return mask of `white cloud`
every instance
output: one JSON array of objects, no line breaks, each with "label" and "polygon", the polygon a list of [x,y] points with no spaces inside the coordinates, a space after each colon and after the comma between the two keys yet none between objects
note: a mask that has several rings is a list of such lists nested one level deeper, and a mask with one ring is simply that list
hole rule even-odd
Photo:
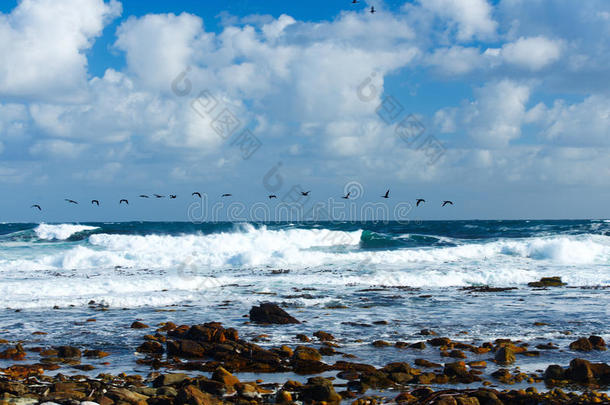
[{"label": "white cloud", "polygon": [[487,148],[506,147],[511,140],[518,138],[521,134],[521,127],[525,118],[526,106],[530,93],[529,87],[509,80],[489,83],[482,87],[475,90],[475,101],[463,101],[462,107],[440,109],[435,116],[436,125],[444,132],[454,132],[463,131],[474,141],[476,146]]},{"label": "white cloud", "polygon": [[529,69],[533,71],[539,70],[558,60],[561,54],[561,42],[548,39],[542,36],[525,38],[521,36],[517,41],[504,45],[501,50],[501,55],[505,61],[511,64]]},{"label": "white cloud", "polygon": [[64,99],[75,99],[83,89],[87,76],[87,59],[84,52],[92,46],[94,38],[100,35],[105,23],[121,13],[121,4],[114,0],[106,3],[101,0],[22,0],[10,14],[0,14],[0,54],[4,55],[0,61],[0,95],[9,96],[46,98],[51,100]]},{"label": "white cloud", "polygon": [[457,38],[461,41],[468,41],[474,38],[485,39],[489,39],[495,35],[497,24],[492,17],[492,6],[485,0],[419,0],[424,9],[432,11],[435,14],[450,21],[453,24],[457,25]]},{"label": "white cloud", "polygon": [[47,140],[39,141],[32,145],[29,150],[30,154],[44,158],[50,157],[54,158],[71,159],[75,159],[80,157],[81,153],[87,149],[87,145],[73,143],[68,141],[57,139]]},{"label": "white cloud", "polygon": [[541,135],[549,140],[573,146],[610,146],[610,98],[598,95],[588,97],[580,103],[569,104],[563,100],[556,100],[551,109],[540,103],[527,112],[528,122],[536,123],[541,126]]}]

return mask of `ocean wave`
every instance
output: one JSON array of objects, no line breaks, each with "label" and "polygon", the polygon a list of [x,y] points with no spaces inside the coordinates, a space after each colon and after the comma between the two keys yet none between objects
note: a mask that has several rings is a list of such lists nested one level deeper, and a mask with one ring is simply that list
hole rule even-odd
[{"label": "ocean wave", "polygon": [[42,223],[33,230],[38,238],[44,240],[66,240],[79,233],[99,229],[98,227],[73,224],[48,224]]}]

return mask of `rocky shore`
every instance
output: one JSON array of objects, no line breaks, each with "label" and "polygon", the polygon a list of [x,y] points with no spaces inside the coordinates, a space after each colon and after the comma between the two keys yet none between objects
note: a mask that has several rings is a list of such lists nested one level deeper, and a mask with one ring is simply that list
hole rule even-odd
[{"label": "rocky shore", "polygon": [[[603,363],[595,363],[576,357],[567,364],[550,364],[542,371],[530,373],[522,372],[517,365],[521,358],[540,356],[541,351],[558,349],[553,343],[531,347],[523,342],[500,339],[478,345],[441,336],[430,330],[420,331],[421,340],[413,342],[375,340],[369,343],[376,351],[391,347],[406,351],[434,350],[435,357],[419,357],[411,364],[398,359],[380,367],[367,364],[343,348],[341,338],[324,331],[317,331],[311,335],[297,334],[282,345],[269,348],[241,338],[237,329],[214,322],[192,325],[178,325],[167,321],[154,329],[137,320],[130,327],[142,331],[142,342],[137,348],[139,365],[151,369],[147,375],[99,374],[94,378],[83,375],[67,375],[75,370],[90,371],[96,368],[86,362],[90,359],[105,359],[109,354],[98,348],[59,347],[24,347],[19,343],[0,340],[0,359],[15,361],[14,365],[0,369],[0,404],[145,404],[252,404],[273,403],[336,404],[340,403],[363,404],[387,403],[468,405],[473,404],[573,404],[610,403],[610,399],[605,391],[610,383],[610,365]],[[248,322],[266,325],[300,324],[298,320],[277,305],[267,302],[251,309]],[[584,352],[607,349],[603,337],[593,335],[574,339],[568,350]],[[278,374],[304,377],[277,382],[277,378],[265,378]],[[257,379],[244,381],[237,377],[241,373],[255,373]],[[544,384],[547,389],[539,392],[533,384]]]}]

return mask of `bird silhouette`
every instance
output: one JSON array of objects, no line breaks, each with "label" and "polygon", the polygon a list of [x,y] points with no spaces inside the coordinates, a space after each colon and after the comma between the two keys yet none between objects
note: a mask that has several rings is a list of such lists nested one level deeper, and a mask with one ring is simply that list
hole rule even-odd
[{"label": "bird silhouette", "polygon": [[98,200],[95,200],[95,199],[91,201],[92,206],[94,204],[98,206],[100,205]]},{"label": "bird silhouette", "polygon": [[345,196],[342,197],[342,199],[349,199],[349,197],[351,193],[352,192],[348,192]]},{"label": "bird silhouette", "polygon": [[389,198],[389,194],[390,190],[388,189],[384,195],[380,197],[387,199]]},{"label": "bird silhouette", "polygon": [[119,203],[120,204],[122,204],[124,201],[128,206],[129,204],[129,203],[127,199],[121,199]]},{"label": "bird silhouette", "polygon": [[229,193],[224,193],[226,194],[222,194],[221,197],[229,197],[233,195]]},{"label": "bird silhouette", "polygon": [[193,196],[199,196],[197,197],[202,198],[201,193],[197,192],[193,192],[192,195]]},{"label": "bird silhouette", "polygon": [[357,0],[352,0],[352,4],[356,4],[360,2]]},{"label": "bird silhouette", "polygon": [[370,10],[370,13],[373,14],[377,11],[375,9],[373,5]]},{"label": "bird silhouette", "polygon": [[40,206],[41,205],[35,204],[34,204],[30,207],[32,208],[36,208],[40,211],[42,210]]},{"label": "bird silhouette", "polygon": [[420,205],[420,203],[424,203],[426,202],[425,199],[420,199],[422,198],[418,199],[417,199],[416,203],[416,207]]},{"label": "bird silhouette", "polygon": [[275,195],[269,195],[268,198],[271,199],[277,198],[277,196]]},{"label": "bird silhouette", "polygon": [[301,195],[304,196],[308,196],[311,191],[304,191],[306,192],[301,191]]},{"label": "bird silhouette", "polygon": [[66,202],[73,204],[78,204],[78,202],[74,200],[69,199],[65,199]]},{"label": "bird silhouette", "polygon": [[149,198],[149,196],[147,195],[142,194],[138,196],[141,198]]},{"label": "bird silhouette", "polygon": [[452,205],[453,205],[453,202],[448,200],[445,200],[442,205],[442,207],[443,207],[449,204]]},{"label": "bird silhouette", "polygon": [[157,198],[164,198],[164,196],[162,195],[156,194],[152,194]]},{"label": "bird silhouette", "polygon": [[170,195],[169,198],[172,199],[176,199],[177,197],[177,195]]}]

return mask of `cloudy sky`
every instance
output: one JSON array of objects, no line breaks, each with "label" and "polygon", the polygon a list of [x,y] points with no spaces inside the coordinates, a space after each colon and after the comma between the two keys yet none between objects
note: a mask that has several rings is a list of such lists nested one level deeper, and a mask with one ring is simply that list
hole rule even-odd
[{"label": "cloudy sky", "polygon": [[[359,188],[359,202],[376,201],[390,187],[390,205],[424,196],[430,204],[411,215],[422,219],[509,218],[610,218],[610,3],[606,0],[438,0],[351,2],[347,1],[189,1],[43,0],[8,1],[0,5],[0,221],[186,220],[192,190],[207,193],[212,204],[226,191],[248,206],[265,199],[270,192],[282,198],[297,187],[313,190],[312,199],[340,198],[347,184]],[[138,200],[141,193],[178,194],[177,200]],[[442,199],[452,199],[456,206],[440,210]],[[99,209],[89,206],[93,197],[103,202]],[[80,200],[80,206],[67,205],[63,198]],[[130,198],[130,207],[117,205],[120,198]],[[34,202],[43,205],[42,213],[29,208]],[[372,4],[378,12],[367,12]]]}]

